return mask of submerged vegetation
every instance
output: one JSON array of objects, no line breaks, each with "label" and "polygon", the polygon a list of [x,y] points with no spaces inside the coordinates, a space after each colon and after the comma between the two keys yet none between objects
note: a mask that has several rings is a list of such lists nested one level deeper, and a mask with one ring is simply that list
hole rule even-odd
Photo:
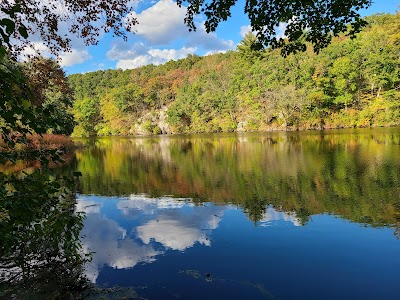
[{"label": "submerged vegetation", "polygon": [[400,15],[383,14],[366,17],[369,24],[354,40],[344,35],[335,38],[330,45],[317,55],[311,50],[282,57],[279,50],[255,50],[256,37],[249,33],[234,51],[202,57],[191,55],[184,59],[169,62],[159,66],[150,65],[132,70],[109,70],[68,76],[76,98],[73,111],[77,125],[74,131],[75,136],[211,132],[313,129],[353,127],[390,126],[400,125]]}]

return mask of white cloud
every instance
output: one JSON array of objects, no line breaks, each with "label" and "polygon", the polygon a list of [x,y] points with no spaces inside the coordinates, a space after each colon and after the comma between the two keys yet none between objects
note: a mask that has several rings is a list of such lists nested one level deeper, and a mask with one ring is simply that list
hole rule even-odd
[{"label": "white cloud", "polygon": [[[189,203],[190,210],[186,209],[184,212],[181,207],[171,208],[161,208],[163,205],[154,204],[152,211],[153,219],[145,224],[136,228],[137,236],[146,244],[150,244],[153,240],[170,249],[182,251],[193,246],[197,243],[207,246],[211,245],[210,235],[211,231],[217,228],[223,214],[224,208],[215,206],[193,206]],[[187,206],[188,204],[183,205]]]},{"label": "white cloud", "polygon": [[20,60],[24,61],[28,60],[28,58],[32,56],[36,56],[40,55],[46,57],[50,57],[51,55],[50,50],[43,42],[37,41],[31,43],[31,46],[27,47],[26,46],[19,57]]},{"label": "white cloud", "polygon": [[[58,15],[58,28],[57,33],[62,37],[67,36],[70,41],[70,51],[68,52],[62,51],[58,53],[59,62],[62,67],[83,63],[91,58],[91,56],[88,51],[87,47],[81,37],[71,34],[70,28],[77,16],[77,13],[73,13],[70,9],[66,7],[63,1],[55,0],[44,0],[39,4],[43,7],[47,7],[52,9],[52,12]],[[47,58],[55,56],[51,54],[50,49],[44,44],[40,34],[40,28],[34,24],[30,24],[31,33],[29,33],[28,40],[32,47],[27,46],[24,50],[20,58],[20,59],[25,60],[27,59],[27,54],[32,55],[40,55]],[[94,27],[101,28],[101,21],[96,21],[91,23]],[[101,40],[105,33],[102,29],[96,39]]]},{"label": "white cloud", "polygon": [[117,68],[126,69],[130,69],[139,67],[144,65],[151,64],[157,65],[162,64],[170,60],[175,60],[180,59],[185,57],[189,54],[192,54],[198,49],[194,47],[184,47],[180,49],[158,49],[148,48],[142,43],[138,43],[131,45],[126,44],[122,46],[122,43],[116,43],[107,53],[107,57],[111,60],[117,60],[116,66]]},{"label": "white cloud", "polygon": [[[217,228],[226,207],[209,205],[197,206],[185,199],[176,199],[167,197],[159,198],[149,198],[143,195],[133,195],[128,198],[119,198],[114,204],[122,213],[120,220],[124,222],[118,222],[106,216],[109,210],[101,210],[102,202],[108,197],[82,196],[78,197],[77,210],[86,212],[86,218],[84,222],[84,227],[81,233],[83,250],[87,253],[94,252],[92,260],[86,267],[85,273],[91,281],[95,283],[103,265],[119,269],[133,267],[139,263],[150,263],[156,260],[157,256],[164,253],[164,249],[156,250],[155,242],[162,244],[167,249],[182,251],[193,246],[197,243],[207,246],[211,245],[211,231]],[[127,225],[127,221],[133,217],[137,220]],[[128,232],[127,228],[132,228]]]},{"label": "white cloud", "polygon": [[187,39],[188,41],[186,45],[192,47],[196,46],[203,49],[207,51],[214,51],[214,52],[231,50],[235,46],[233,40],[225,40],[218,38],[217,34],[214,32],[207,33],[205,29],[204,23],[196,24],[197,28],[196,32],[189,32],[187,35]]},{"label": "white cloud", "polygon": [[119,41],[114,43],[111,49],[106,53],[107,57],[111,60],[126,60],[133,59],[136,57],[146,54],[148,50],[145,45],[141,42],[136,43],[132,45],[130,45],[125,42]]},{"label": "white cloud", "polygon": [[252,27],[249,25],[245,26],[241,26],[240,31],[240,35],[244,38],[247,33],[251,32]]},{"label": "white cloud", "polygon": [[143,195],[130,195],[129,199],[123,200],[118,201],[117,208],[123,212],[126,215],[130,214],[133,211],[140,211],[141,213],[152,214],[157,210],[166,209],[175,209],[185,207],[191,207],[195,205],[192,203],[187,203],[187,199],[183,198],[169,198],[165,197],[157,198],[150,198]]},{"label": "white cloud", "polygon": [[161,0],[154,5],[138,14],[132,12],[129,17],[136,17],[139,23],[131,29],[138,36],[145,39],[150,48],[157,48],[161,45],[169,45],[178,42],[183,45],[181,49],[170,49],[168,54],[165,49],[163,54],[154,55],[157,49],[153,53],[149,53],[143,57],[137,59],[129,64],[136,66],[140,63],[158,61],[155,57],[161,57],[166,55],[170,55],[171,59],[181,58],[185,56],[176,54],[190,48],[194,48],[199,51],[203,51],[209,53],[214,52],[216,53],[226,51],[234,48],[234,42],[231,40],[220,39],[215,32],[207,33],[205,29],[204,22],[196,22],[196,31],[189,32],[188,28],[183,22],[186,11],[186,6],[179,7],[171,0]]},{"label": "white cloud", "polygon": [[153,49],[149,50],[149,54],[154,57],[158,57],[165,60],[174,60],[185,57],[186,56],[191,53],[192,53],[197,49],[194,47],[190,48],[186,48],[184,47],[178,50],[174,49],[162,49],[164,50],[158,49]]},{"label": "white cloud", "polygon": [[80,64],[90,59],[91,57],[87,49],[79,49],[73,48],[72,47],[71,52],[65,52],[60,55],[60,65],[63,67],[68,66],[72,66],[78,64]]},{"label": "white cloud", "polygon": [[[275,27],[276,37],[279,38],[285,38],[285,31],[288,24],[286,23],[279,23],[279,25]],[[252,31],[252,29],[251,25],[246,25],[248,26],[241,26],[240,31],[240,35],[244,38],[246,34]],[[256,35],[257,33],[257,31],[252,32]]]},{"label": "white cloud", "polygon": [[176,6],[178,5],[171,0],[161,0],[154,5],[138,14],[133,11],[128,17],[134,17],[138,19],[139,24],[135,25],[131,30],[137,34],[155,45],[166,45],[177,36],[185,34],[188,30],[184,24],[184,19],[186,11],[186,8]]}]

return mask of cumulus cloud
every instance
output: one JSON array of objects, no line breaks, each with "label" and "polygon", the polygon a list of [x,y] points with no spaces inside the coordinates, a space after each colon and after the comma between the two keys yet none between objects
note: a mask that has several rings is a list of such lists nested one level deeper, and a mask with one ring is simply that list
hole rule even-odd
[{"label": "cumulus cloud", "polygon": [[149,244],[151,240],[155,241],[170,249],[183,251],[187,248],[192,247],[196,242],[210,247],[210,242],[205,233],[199,228],[185,226],[178,220],[167,220],[153,220],[144,225],[137,228],[138,235],[145,244]]},{"label": "cumulus cloud", "polygon": [[[220,53],[234,48],[234,42],[231,40],[226,40],[219,38],[215,32],[211,33],[207,33],[204,26],[204,22],[196,22],[197,31],[189,32],[188,28],[183,22],[186,11],[186,6],[179,7],[171,0],[162,0],[140,13],[132,12],[127,18],[135,17],[140,22],[131,29],[139,38],[143,38],[148,48],[146,52],[138,51],[140,47],[145,47],[143,43],[137,43],[128,47],[123,46],[117,51],[121,52],[118,59],[115,59],[115,47],[109,50],[108,58],[117,60],[117,68],[133,68],[150,63],[157,64],[165,63],[167,60],[183,58],[188,54],[196,51],[200,53]],[[177,44],[182,45],[177,49],[160,49],[160,47],[179,43]]]},{"label": "cumulus cloud", "polygon": [[50,57],[51,55],[50,50],[44,43],[39,41],[34,41],[36,42],[31,42],[31,45],[24,48],[24,49],[20,55],[19,59],[23,61],[27,61],[29,57],[34,56],[41,55],[45,57]]},{"label": "cumulus cloud", "polygon": [[118,201],[117,206],[118,209],[123,212],[124,215],[128,215],[133,213],[137,211],[143,214],[154,214],[157,210],[170,209],[176,209],[181,208],[186,206],[191,207],[195,205],[192,203],[187,203],[188,199],[182,198],[169,198],[165,197],[157,198],[150,198],[143,195],[132,195],[127,199]]},{"label": "cumulus cloud", "polygon": [[133,17],[137,19],[139,23],[132,28],[133,32],[149,41],[151,43],[157,45],[166,45],[177,36],[184,35],[188,30],[185,26],[183,21],[185,16],[186,10],[183,6],[179,7],[171,0],[161,0],[154,5],[138,14],[134,12],[127,16],[127,18]]},{"label": "cumulus cloud", "polygon": [[218,38],[217,34],[214,32],[207,33],[205,29],[204,21],[203,23],[197,24],[197,30],[194,32],[189,32],[187,35],[187,44],[185,45],[192,47],[197,46],[207,51],[221,52],[233,49],[235,45],[232,40],[225,40]]},{"label": "cumulus cloud", "polygon": [[[39,4],[43,7],[51,7],[52,11],[58,15],[59,22],[58,24],[57,33],[62,37],[67,36],[70,41],[70,52],[62,52],[58,53],[59,64],[63,67],[83,63],[92,58],[88,51],[87,47],[81,37],[71,34],[70,29],[72,20],[73,20],[77,17],[76,13],[72,13],[71,10],[66,7],[63,1],[51,0],[44,0]],[[44,44],[40,33],[40,29],[34,24],[30,24],[29,28],[33,31],[30,32],[27,40],[30,42],[31,46],[27,46],[20,57],[21,60],[25,60],[30,56],[35,56],[39,55],[47,58],[55,56],[51,54],[50,49]],[[101,21],[97,21],[92,23],[92,26],[100,28],[101,26]],[[105,33],[103,30],[100,30],[99,35],[96,39],[101,40]]]},{"label": "cumulus cloud", "polygon": [[68,66],[72,66],[78,64],[80,64],[90,59],[91,57],[87,49],[79,49],[73,48],[72,47],[71,52],[65,52],[60,55],[60,65],[63,67]]},{"label": "cumulus cloud", "polygon": [[[80,64],[92,58],[87,49],[78,42],[76,42],[77,47],[72,47],[70,52],[64,52],[60,53],[59,58],[58,56],[60,66],[64,67],[73,65]],[[19,58],[20,60],[25,61],[30,57],[39,55],[48,58],[53,57],[50,50],[43,42],[39,41],[33,41],[30,46],[25,47],[21,54]]]},{"label": "cumulus cloud", "polygon": [[170,60],[175,60],[180,59],[185,57],[189,54],[192,54],[198,49],[194,47],[184,47],[180,49],[156,49],[147,47],[141,42],[131,45],[124,44],[121,42],[119,43],[115,43],[112,47],[107,53],[107,57],[111,60],[117,60],[116,66],[117,68],[126,69],[130,69],[139,67],[144,65],[151,64],[157,65],[162,64]]}]

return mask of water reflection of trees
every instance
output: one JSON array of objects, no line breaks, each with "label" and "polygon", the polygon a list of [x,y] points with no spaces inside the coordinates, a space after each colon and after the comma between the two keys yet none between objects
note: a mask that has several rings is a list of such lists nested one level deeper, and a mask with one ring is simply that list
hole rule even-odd
[{"label": "water reflection of trees", "polygon": [[82,255],[79,234],[82,229],[84,214],[75,212],[75,185],[73,180],[66,177],[58,178],[43,170],[31,174],[21,173],[7,176],[1,173],[3,183],[0,190],[0,234],[1,238],[0,253],[0,297],[4,299],[21,298],[53,299],[68,296],[80,295],[86,285],[86,280],[83,274],[83,264],[87,259]]},{"label": "water reflection of trees", "polygon": [[125,195],[145,193],[153,197],[168,195],[176,197],[189,197],[198,201],[227,202],[240,205],[248,214],[249,218],[255,221],[260,220],[270,204],[278,210],[295,212],[302,222],[307,222],[309,215],[323,213],[332,213],[356,222],[378,225],[395,225],[399,223],[398,195],[400,194],[400,134],[397,128],[381,131],[357,131],[351,134],[344,131],[333,134],[316,133],[312,134],[272,134],[218,135],[189,137],[122,139],[101,139],[96,141],[96,147],[80,150],[77,154],[76,167],[83,173],[82,192],[86,194],[113,195]]}]

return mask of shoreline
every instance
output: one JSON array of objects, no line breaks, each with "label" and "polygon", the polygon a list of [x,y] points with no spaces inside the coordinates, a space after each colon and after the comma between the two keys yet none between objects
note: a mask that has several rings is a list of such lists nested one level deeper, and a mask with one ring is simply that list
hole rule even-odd
[{"label": "shoreline", "polygon": [[6,155],[11,154],[28,155],[43,152],[58,151],[64,154],[75,149],[79,146],[73,141],[71,137],[65,135],[55,134],[44,134],[42,135],[36,134],[32,135],[26,135],[26,143],[17,143],[11,148],[4,140],[0,140],[0,154]]},{"label": "shoreline", "polygon": [[73,140],[85,139],[90,138],[96,138],[119,137],[152,137],[183,136],[199,134],[228,134],[261,133],[269,133],[300,132],[317,132],[337,130],[337,131],[354,129],[355,130],[359,130],[393,128],[400,128],[400,121],[398,124],[383,126],[373,126],[365,127],[367,126],[359,127],[355,126],[355,127],[348,126],[338,127],[314,128],[295,128],[289,127],[280,129],[280,128],[275,127],[262,130],[250,130],[232,131],[200,132],[186,132],[182,133],[178,132],[174,133],[148,134],[128,134],[106,135],[91,135],[86,137],[82,136],[80,137],[76,136],[71,138]]}]

